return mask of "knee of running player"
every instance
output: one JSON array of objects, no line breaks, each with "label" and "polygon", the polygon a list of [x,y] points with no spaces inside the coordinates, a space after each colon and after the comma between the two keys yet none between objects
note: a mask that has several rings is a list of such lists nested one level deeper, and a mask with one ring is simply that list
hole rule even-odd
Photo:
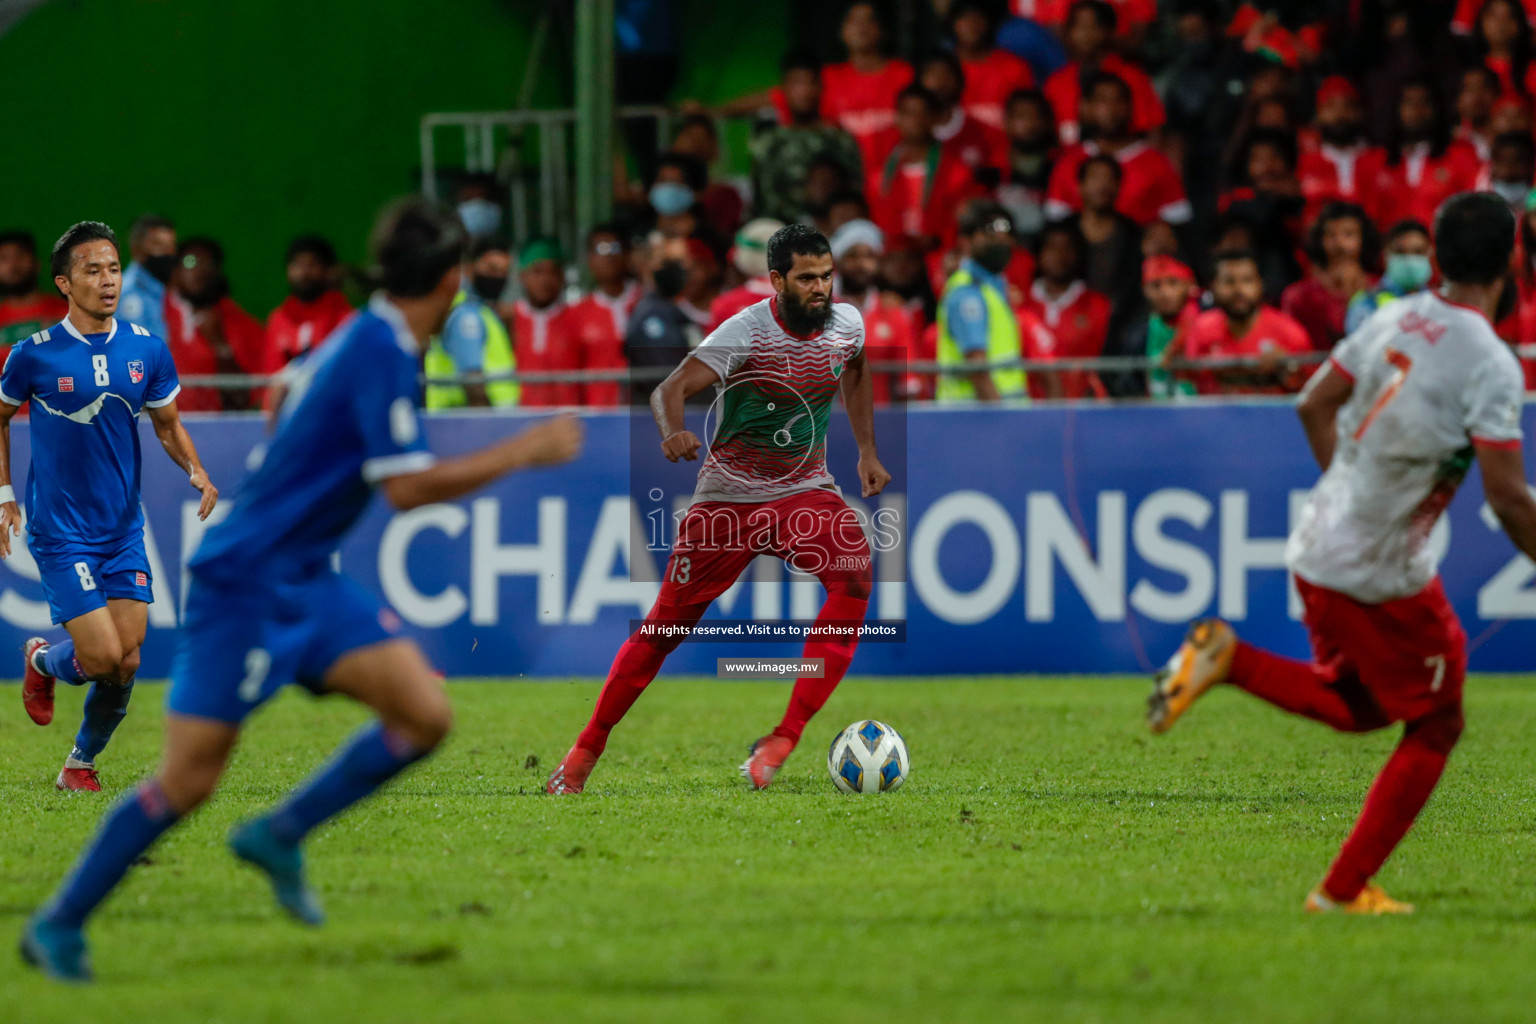
[{"label": "knee of running player", "polygon": [[138,646],[126,651],[118,665],[115,679],[107,681],[125,686],[133,682],[141,662],[141,650]]},{"label": "knee of running player", "polygon": [[387,729],[403,738],[423,754],[432,750],[446,738],[452,729],[452,710],[444,689],[439,685],[425,686],[411,703],[383,723]]},{"label": "knee of running player", "polygon": [[1465,726],[1463,709],[1459,701],[1455,704],[1442,708],[1408,724],[1405,733],[1405,739],[1410,738],[1428,748],[1442,754],[1449,754],[1457,744]]},{"label": "knee of running player", "polygon": [[[121,642],[115,636],[110,640],[96,645],[86,646],[76,644],[75,656],[81,671],[87,678],[115,684],[120,683],[120,667],[124,661],[124,654]],[[137,659],[133,665],[137,669]]]}]

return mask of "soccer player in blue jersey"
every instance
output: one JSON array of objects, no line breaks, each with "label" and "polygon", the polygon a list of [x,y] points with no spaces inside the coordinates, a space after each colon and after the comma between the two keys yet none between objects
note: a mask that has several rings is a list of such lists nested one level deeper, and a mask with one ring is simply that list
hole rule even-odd
[{"label": "soccer player in blue jersey", "polygon": [[206,520],[218,497],[178,416],[176,397],[180,389],[172,358],[163,340],[141,325],[115,319],[123,283],[117,240],[107,224],[84,221],[71,227],[54,246],[51,267],[56,285],[69,301],[66,318],[15,345],[0,375],[0,556],[7,557],[22,520],[11,483],[10,422],[22,404],[31,401],[31,463],[27,491],[29,545],[54,622],[65,626],[70,638],[52,645],[35,636],[25,644],[23,704],[33,722],[47,726],[54,716],[54,680],[91,687],[84,704],[83,722],[56,784],[60,790],[100,791],[95,762],[126,713],[146,631],[152,578],[144,544],[140,496],[141,450],[136,418],[147,409],[161,444],[202,495],[198,514]]},{"label": "soccer player in blue jersey", "polygon": [[467,238],[458,220],[432,206],[413,200],[387,211],[373,237],[384,288],[294,373],[261,464],[242,484],[228,518],[209,532],[190,563],[192,582],[168,700],[165,752],[157,774],[118,802],[53,898],[29,920],[21,940],[24,958],[60,980],[87,980],[90,974],[82,931],[86,919],[154,840],[211,795],[235,744],[243,719],[289,682],[316,692],[345,694],[375,710],[378,719],[361,729],[321,768],[269,813],[237,826],[229,837],[233,854],[265,872],[283,909],[302,922],[318,926],[324,918],[305,881],[300,843],[315,827],[371,793],[436,747],[450,729],[450,710],[442,687],[415,643],[396,635],[399,618],[331,566],[331,555],[368,506],[375,487],[399,510],[455,499],[517,468],[557,464],[575,457],[581,445],[581,421],[567,415],[544,421],[478,453],[434,463],[418,415],[421,350],[442,327],[456,294]]}]

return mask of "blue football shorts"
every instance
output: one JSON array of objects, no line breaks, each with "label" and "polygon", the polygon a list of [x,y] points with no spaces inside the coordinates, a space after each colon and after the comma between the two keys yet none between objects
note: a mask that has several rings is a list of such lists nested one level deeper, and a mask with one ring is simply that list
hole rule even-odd
[{"label": "blue football shorts", "polygon": [[328,568],[299,581],[252,586],[200,579],[195,573],[187,596],[187,610],[173,663],[167,709],[174,713],[237,724],[286,685],[294,682],[319,695],[327,672],[345,654],[399,636],[400,618],[354,581]]},{"label": "blue football shorts", "polygon": [[34,537],[29,539],[29,548],[39,570],[42,587],[55,625],[65,623],[107,605],[108,599],[128,599],[152,603],[152,582],[142,531],[136,531],[123,538],[99,544],[48,541]]}]

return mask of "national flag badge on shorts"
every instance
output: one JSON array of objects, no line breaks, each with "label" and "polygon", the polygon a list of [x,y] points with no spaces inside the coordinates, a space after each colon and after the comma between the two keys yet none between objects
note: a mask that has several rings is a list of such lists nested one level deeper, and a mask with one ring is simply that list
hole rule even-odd
[{"label": "national flag badge on shorts", "polygon": [[73,376],[68,377],[61,377],[57,378],[57,390],[60,392],[72,392],[74,388]]},{"label": "national flag badge on shorts", "polygon": [[147,573],[142,571],[135,572],[135,582],[138,587],[147,587],[149,584]]},{"label": "national flag badge on shorts", "polygon": [[135,360],[127,362],[127,367],[130,379],[132,383],[137,384],[143,380],[144,374],[144,365],[142,361]]}]

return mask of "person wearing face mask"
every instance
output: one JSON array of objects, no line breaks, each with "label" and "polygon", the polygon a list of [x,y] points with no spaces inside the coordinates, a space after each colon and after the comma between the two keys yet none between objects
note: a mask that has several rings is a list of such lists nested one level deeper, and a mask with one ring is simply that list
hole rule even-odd
[{"label": "person wearing face mask", "polygon": [[461,285],[441,333],[430,341],[424,359],[424,371],[429,380],[464,376],[461,384],[428,384],[424,399],[428,410],[517,405],[520,386],[510,381],[485,382],[485,375],[511,372],[516,369],[511,338],[495,307],[507,286],[511,265],[510,247],[505,240],[491,235],[472,241],[461,278]]},{"label": "person wearing face mask", "polygon": [[1405,220],[1393,226],[1387,234],[1384,246],[1385,258],[1385,271],[1377,285],[1361,292],[1350,303],[1345,322],[1345,334],[1351,334],[1381,308],[1401,298],[1425,290],[1433,278],[1432,245],[1429,230],[1421,221]]},{"label": "person wearing face mask", "polygon": [[[956,368],[971,363],[999,362],[1022,357],[1020,325],[1009,303],[1007,287],[1002,277],[1014,253],[1013,224],[1005,208],[990,200],[974,200],[963,206],[958,223],[965,255],[958,270],[947,281],[938,311],[937,361]],[[968,373],[946,373],[939,378],[936,397],[940,400],[978,399],[991,402],[1024,396],[1026,380],[1022,370],[984,369]]]},{"label": "person wearing face mask", "polygon": [[[169,335],[166,339],[179,374],[186,376],[210,374],[268,374],[282,368],[262,325],[231,298],[229,282],[224,271],[224,250],[218,241],[207,237],[185,239],[179,246],[165,310]],[[265,398],[265,389],[187,387],[177,401],[183,411],[230,411],[261,407]]]},{"label": "person wearing face mask", "polygon": [[285,262],[290,294],[286,300],[269,315],[267,326],[269,342],[284,364],[317,346],[354,310],[334,282],[337,257],[334,246],[322,236],[311,234],[297,237],[289,244]]},{"label": "person wearing face mask", "polygon": [[499,187],[494,175],[481,172],[467,174],[460,182],[455,195],[455,208],[461,222],[472,239],[496,236],[500,230],[502,222],[502,209],[498,201]]},{"label": "person wearing face mask", "polygon": [[657,228],[668,234],[687,234],[692,232],[679,229],[678,219],[694,211],[699,195],[707,181],[706,169],[695,158],[676,153],[665,153],[659,158],[655,178],[646,196],[654,215]]},{"label": "person wearing face mask", "polygon": [[[686,239],[657,236],[651,240],[645,275],[649,286],[630,318],[625,335],[625,346],[631,368],[642,370],[673,366],[703,339],[699,327],[678,307],[693,269]],[[637,379],[632,386],[632,402],[638,405],[645,405],[660,379]]]},{"label": "person wearing face mask", "polygon": [[141,325],[157,336],[167,337],[165,306],[166,290],[176,263],[177,238],[174,224],[169,218],[154,214],[143,214],[132,224],[129,236],[129,248],[132,261],[123,274],[119,313],[122,318]]}]

